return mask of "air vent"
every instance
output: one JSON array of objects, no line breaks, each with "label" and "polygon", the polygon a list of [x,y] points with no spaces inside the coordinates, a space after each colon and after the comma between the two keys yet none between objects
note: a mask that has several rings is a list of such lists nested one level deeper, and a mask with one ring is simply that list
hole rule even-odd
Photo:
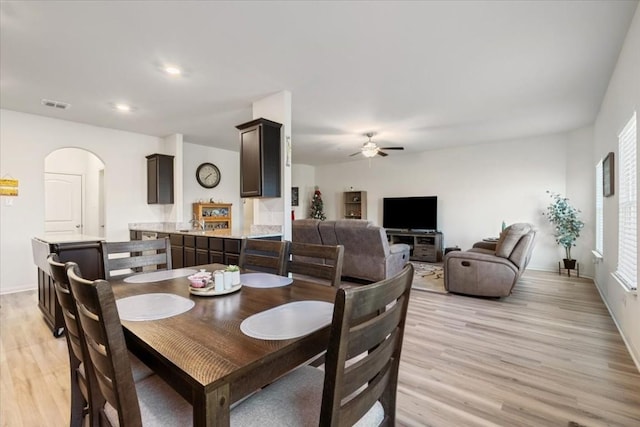
[{"label": "air vent", "polygon": [[70,104],[58,101],[49,100],[45,99],[42,99],[41,103],[45,106],[58,109],[65,110],[70,108],[71,106]]}]

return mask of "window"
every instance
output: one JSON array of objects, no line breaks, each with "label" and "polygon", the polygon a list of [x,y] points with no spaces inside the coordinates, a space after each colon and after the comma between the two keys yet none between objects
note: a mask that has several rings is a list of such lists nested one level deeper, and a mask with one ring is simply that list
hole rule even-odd
[{"label": "window", "polygon": [[600,160],[596,166],[595,193],[595,215],[596,219],[595,228],[595,249],[600,255],[604,255],[603,248],[603,173],[603,164]]},{"label": "window", "polygon": [[618,262],[616,275],[629,289],[637,289],[637,166],[637,149],[636,112],[619,135],[619,179],[619,201],[619,219]]}]

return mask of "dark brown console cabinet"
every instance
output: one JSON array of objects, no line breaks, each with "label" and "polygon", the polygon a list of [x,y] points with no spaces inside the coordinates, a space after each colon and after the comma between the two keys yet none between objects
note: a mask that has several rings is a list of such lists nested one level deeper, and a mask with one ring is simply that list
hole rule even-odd
[{"label": "dark brown console cabinet", "polygon": [[422,232],[400,231],[395,231],[387,230],[387,235],[390,243],[404,243],[409,245],[410,249],[410,260],[429,262],[441,262],[443,254],[443,236],[441,232]]},{"label": "dark brown console cabinet", "polygon": [[57,337],[61,336],[64,330],[64,321],[61,308],[57,300],[53,279],[50,275],[47,258],[50,253],[58,253],[59,260],[64,263],[71,261],[77,263],[84,278],[91,280],[104,278],[103,263],[100,241],[47,241],[35,238],[32,241],[33,258],[37,266],[38,294],[38,305],[48,326],[52,329],[53,335]]},{"label": "dark brown console cabinet", "polygon": [[236,126],[240,133],[240,197],[280,197],[281,177],[281,124],[261,118]]},{"label": "dark brown console cabinet", "polygon": [[173,162],[174,156],[159,154],[153,154],[145,157],[147,158],[147,184],[148,204],[174,204],[174,181]]}]

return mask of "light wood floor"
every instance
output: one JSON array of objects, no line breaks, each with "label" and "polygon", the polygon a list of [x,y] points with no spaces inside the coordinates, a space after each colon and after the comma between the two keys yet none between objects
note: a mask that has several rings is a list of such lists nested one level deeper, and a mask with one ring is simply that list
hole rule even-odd
[{"label": "light wood floor", "polygon": [[[549,273],[527,272],[510,297],[496,300],[413,291],[409,310],[400,373],[397,416],[398,426],[640,426],[640,374],[633,363],[615,326],[591,281]],[[53,338],[37,308],[35,291],[0,296],[0,421],[2,426],[68,426],[69,382],[65,340]]]}]

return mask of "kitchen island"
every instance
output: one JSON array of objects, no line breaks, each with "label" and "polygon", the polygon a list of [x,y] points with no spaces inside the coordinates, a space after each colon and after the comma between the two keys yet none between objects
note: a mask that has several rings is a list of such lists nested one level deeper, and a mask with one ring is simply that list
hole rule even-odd
[{"label": "kitchen island", "polygon": [[204,230],[191,228],[179,223],[129,223],[130,239],[135,240],[170,237],[173,269],[215,263],[234,265],[238,264],[242,238],[273,240],[282,240],[282,234],[278,226],[261,226],[252,230],[237,232],[227,229]]},{"label": "kitchen island", "polygon": [[104,277],[102,256],[99,242],[104,238],[80,234],[47,234],[32,238],[33,259],[37,267],[38,281],[38,305],[43,314],[45,320],[55,336],[58,337],[62,335],[64,324],[61,309],[56,297],[53,278],[50,276],[47,258],[50,253],[57,253],[61,262],[73,261],[78,264],[84,277],[88,279],[93,280]]}]

